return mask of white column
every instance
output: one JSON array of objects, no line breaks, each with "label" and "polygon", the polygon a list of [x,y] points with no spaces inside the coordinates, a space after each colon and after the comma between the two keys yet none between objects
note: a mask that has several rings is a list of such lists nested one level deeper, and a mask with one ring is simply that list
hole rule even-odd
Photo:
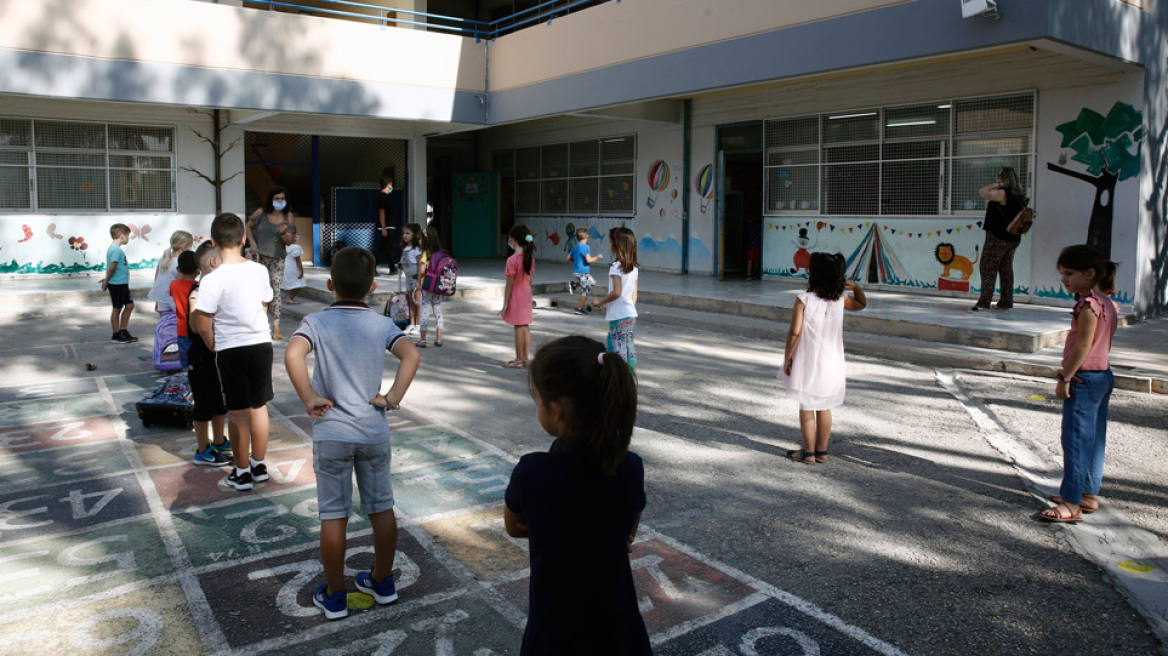
[{"label": "white column", "polygon": [[408,191],[409,207],[407,211],[410,221],[425,226],[427,218],[427,137],[419,135],[412,137],[408,140],[408,164],[409,172]]}]

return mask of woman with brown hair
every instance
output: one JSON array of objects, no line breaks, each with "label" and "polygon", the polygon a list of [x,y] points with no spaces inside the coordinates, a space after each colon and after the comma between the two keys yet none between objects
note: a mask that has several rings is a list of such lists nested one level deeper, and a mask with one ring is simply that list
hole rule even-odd
[{"label": "woman with brown hair", "polygon": [[975,312],[990,309],[995,287],[996,278],[1001,277],[1001,291],[998,303],[993,308],[1006,311],[1013,307],[1013,296],[1014,280],[1012,264],[1015,251],[1022,236],[1010,234],[1008,228],[1013,219],[1026,207],[1028,200],[1025,196],[1016,172],[1011,167],[1003,167],[997,176],[996,181],[982,187],[978,194],[988,201],[983,225],[986,235],[980,259],[981,291],[979,301],[970,309]]}]

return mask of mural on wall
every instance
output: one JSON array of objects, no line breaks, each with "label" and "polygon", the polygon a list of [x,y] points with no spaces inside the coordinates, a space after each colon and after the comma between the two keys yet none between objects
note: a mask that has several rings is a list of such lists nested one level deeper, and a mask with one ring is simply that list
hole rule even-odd
[{"label": "mural on wall", "polygon": [[1116,102],[1106,116],[1088,108],[1082,108],[1076,119],[1062,124],[1055,129],[1062,134],[1060,148],[1069,148],[1074,153],[1070,159],[1087,166],[1086,173],[1075,171],[1064,167],[1066,157],[1064,153],[1059,156],[1059,164],[1047,163],[1048,170],[1091,183],[1097,189],[1091,211],[1086,242],[1097,247],[1106,257],[1110,258],[1113,221],[1113,207],[1114,193],[1117,182],[1138,176],[1140,171],[1140,153],[1145,134],[1142,125],[1142,113],[1131,105],[1123,102]]},{"label": "mural on wall", "polygon": [[699,171],[694,180],[694,187],[698,192],[700,200],[700,212],[704,214],[708,212],[709,207],[714,197],[714,185],[713,168],[712,164],[706,163]]},{"label": "mural on wall", "polygon": [[647,176],[647,182],[654,195],[646,195],[646,204],[649,209],[653,209],[659,197],[667,188],[670,182],[670,168],[664,160],[657,160],[650,167]]},{"label": "mural on wall", "polygon": [[957,253],[952,243],[941,242],[935,247],[934,257],[945,268],[938,279],[938,290],[962,291],[966,292],[970,291],[969,280],[974,271],[974,264],[980,259],[979,250],[975,245],[975,258],[972,260]]},{"label": "mural on wall", "polygon": [[[36,224],[50,217],[8,216],[0,219],[0,274],[47,274],[51,275],[93,273],[105,271],[105,251],[111,242],[109,235],[109,225],[123,221],[131,230],[131,238],[125,247],[130,270],[153,269],[168,244],[170,228],[186,230],[196,234],[205,230],[206,226],[181,217],[153,218],[164,223],[168,229],[156,232],[150,223],[125,221],[127,217],[55,216],[41,227]],[[196,236],[196,245],[206,237]]]}]

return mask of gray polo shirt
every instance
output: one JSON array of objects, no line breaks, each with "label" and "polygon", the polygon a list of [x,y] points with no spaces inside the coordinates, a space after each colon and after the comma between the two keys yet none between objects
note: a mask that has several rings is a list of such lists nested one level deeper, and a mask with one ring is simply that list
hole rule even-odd
[{"label": "gray polo shirt", "polygon": [[315,368],[312,379],[312,386],[316,393],[332,401],[335,406],[325,412],[323,417],[313,422],[313,440],[371,444],[387,441],[390,435],[385,412],[369,402],[380,393],[384,367],[385,351],[391,349],[404,334],[393,322],[362,303],[337,302],[325,310],[306,316],[293,336],[307,339],[315,356]]}]

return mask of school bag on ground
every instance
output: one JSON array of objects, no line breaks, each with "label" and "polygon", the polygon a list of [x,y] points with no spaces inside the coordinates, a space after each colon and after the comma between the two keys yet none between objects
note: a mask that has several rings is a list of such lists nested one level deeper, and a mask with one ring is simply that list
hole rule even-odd
[{"label": "school bag on ground", "polygon": [[189,428],[193,427],[193,414],[194,406],[193,397],[186,372],[180,372],[165,378],[159,386],[136,404],[136,411],[145,428],[154,424],[177,425]]},{"label": "school bag on ground", "polygon": [[173,312],[166,312],[161,315],[157,324],[153,352],[154,369],[165,373],[178,371],[182,368],[179,358],[179,352],[177,330],[177,315]]},{"label": "school bag on ground", "polygon": [[403,291],[405,272],[399,269],[398,284],[398,291],[391,294],[385,305],[384,315],[390,318],[399,329],[406,329],[410,323],[410,312],[407,294],[409,292]]},{"label": "school bag on ground", "polygon": [[458,272],[458,265],[454,258],[445,250],[440,250],[431,255],[429,265],[423,277],[421,288],[427,292],[442,296],[452,296],[456,290],[456,283]]}]

